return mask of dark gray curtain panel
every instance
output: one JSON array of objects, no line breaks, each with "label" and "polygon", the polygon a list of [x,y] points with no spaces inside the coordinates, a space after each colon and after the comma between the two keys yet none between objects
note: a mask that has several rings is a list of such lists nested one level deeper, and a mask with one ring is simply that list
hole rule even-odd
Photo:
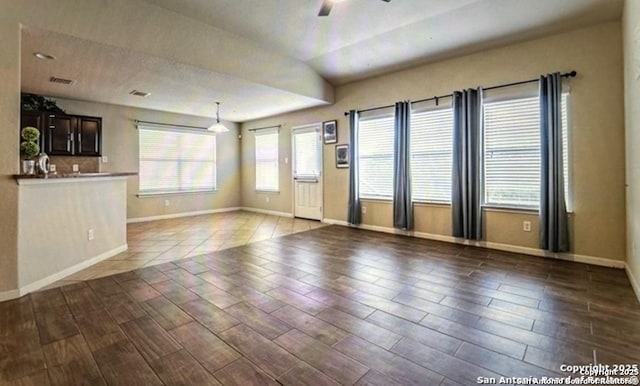
[{"label": "dark gray curtain panel", "polygon": [[541,76],[539,84],[541,129],[541,176],[540,199],[540,248],[555,252],[565,252],[570,250],[569,240],[568,221],[564,191],[562,132],[561,109],[562,78],[559,72],[545,76]]},{"label": "dark gray curtain panel", "polygon": [[479,241],[482,237],[481,181],[482,152],[481,151],[482,93],[481,89],[469,89],[462,92],[453,92],[454,124],[453,147],[452,194],[452,226],[453,236]]},{"label": "dark gray curtain panel", "polygon": [[358,128],[359,116],[357,110],[350,110],[349,115],[350,135],[349,158],[349,189],[348,212],[348,223],[354,225],[359,225],[361,222],[361,206],[359,194],[359,175],[358,152]]},{"label": "dark gray curtain panel", "polygon": [[400,229],[411,230],[413,227],[413,210],[411,194],[410,142],[410,130],[411,102],[399,102],[395,104],[394,145],[394,186],[393,205],[394,227]]}]

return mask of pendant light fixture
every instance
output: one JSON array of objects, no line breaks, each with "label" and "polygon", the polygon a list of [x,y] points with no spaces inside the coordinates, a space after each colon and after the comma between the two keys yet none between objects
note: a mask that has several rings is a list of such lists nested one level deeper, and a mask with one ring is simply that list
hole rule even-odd
[{"label": "pendant light fixture", "polygon": [[230,130],[224,126],[220,121],[219,112],[220,106],[220,102],[215,102],[217,106],[216,119],[216,123],[209,127],[208,130],[213,132],[218,133],[228,132]]}]

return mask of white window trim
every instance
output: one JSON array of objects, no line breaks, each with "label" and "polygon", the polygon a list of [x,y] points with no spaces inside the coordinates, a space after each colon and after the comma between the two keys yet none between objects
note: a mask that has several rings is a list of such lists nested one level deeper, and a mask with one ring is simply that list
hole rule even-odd
[{"label": "white window trim", "polygon": [[[373,111],[360,115],[359,124],[364,121],[380,119],[389,118],[393,119],[395,115],[393,108],[386,108],[380,110]],[[363,193],[359,188],[359,198],[361,199],[378,201],[385,202],[393,202],[393,192],[390,196],[384,195],[379,195]],[[360,154],[356,154],[356,158],[360,158]],[[393,132],[393,126],[389,129]],[[393,158],[392,160],[392,168],[393,166]],[[360,144],[357,148],[360,149]],[[392,193],[393,191],[393,185],[392,187]],[[357,182],[360,184],[360,181]]]},{"label": "white window trim", "polygon": [[[453,120],[453,107],[451,103],[445,104],[438,103],[440,104],[435,105],[435,103],[431,106],[422,106],[418,108],[412,108],[412,113],[422,113],[432,111],[442,110],[449,109],[451,113]],[[420,199],[413,198],[413,191],[412,193],[412,203],[423,204],[446,205],[451,205],[451,199],[447,200]],[[452,128],[451,134],[452,140],[451,147],[453,152],[453,126]],[[453,188],[450,186],[450,190]]]},{"label": "white window trim", "polygon": [[[202,129],[198,129],[187,126],[175,125],[163,125],[144,122],[146,123],[138,123],[136,126],[137,130],[141,130],[163,131],[181,133],[189,132],[205,136],[210,136],[214,137],[214,148],[213,150],[215,155],[213,161],[215,174],[215,178],[213,180],[213,187],[209,189],[196,189],[172,190],[144,191],[140,190],[140,183],[138,186],[138,193],[135,195],[140,198],[175,195],[183,195],[207,193],[214,193],[218,191],[217,186],[217,142],[216,134]],[[141,158],[140,155],[140,142],[138,144],[138,165],[140,165]],[[140,134],[138,132],[138,141],[140,141]]]}]

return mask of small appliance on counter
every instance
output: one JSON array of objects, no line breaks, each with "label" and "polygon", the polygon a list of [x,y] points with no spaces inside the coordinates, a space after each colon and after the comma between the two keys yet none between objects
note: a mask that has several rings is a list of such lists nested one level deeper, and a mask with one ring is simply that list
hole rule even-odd
[{"label": "small appliance on counter", "polygon": [[40,154],[36,160],[36,164],[37,174],[46,176],[48,174],[50,165],[50,161],[48,155],[45,153],[40,153]]}]

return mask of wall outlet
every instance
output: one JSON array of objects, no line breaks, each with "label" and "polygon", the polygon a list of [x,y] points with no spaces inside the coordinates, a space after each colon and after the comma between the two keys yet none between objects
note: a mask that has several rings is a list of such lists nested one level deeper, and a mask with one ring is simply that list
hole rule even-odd
[{"label": "wall outlet", "polygon": [[363,214],[366,214],[367,213],[367,209],[366,206],[362,206],[361,210]]},{"label": "wall outlet", "polygon": [[285,157],[284,159],[284,163],[287,164],[288,164],[288,157]]},{"label": "wall outlet", "polygon": [[94,239],[94,229],[89,229],[87,233],[87,237],[89,241],[95,240]]},{"label": "wall outlet", "polygon": [[73,164],[72,167],[72,171],[75,172],[79,172],[79,168],[78,164]]},{"label": "wall outlet", "polygon": [[102,156],[102,162],[104,163],[108,163],[108,156],[104,155],[106,156]]},{"label": "wall outlet", "polygon": [[266,202],[269,203],[270,201],[270,200],[269,196],[266,196]]},{"label": "wall outlet", "polygon": [[523,231],[527,232],[531,232],[531,221],[523,221]]},{"label": "wall outlet", "polygon": [[164,201],[164,205],[166,206],[170,206],[170,201],[171,200],[167,199]]}]

